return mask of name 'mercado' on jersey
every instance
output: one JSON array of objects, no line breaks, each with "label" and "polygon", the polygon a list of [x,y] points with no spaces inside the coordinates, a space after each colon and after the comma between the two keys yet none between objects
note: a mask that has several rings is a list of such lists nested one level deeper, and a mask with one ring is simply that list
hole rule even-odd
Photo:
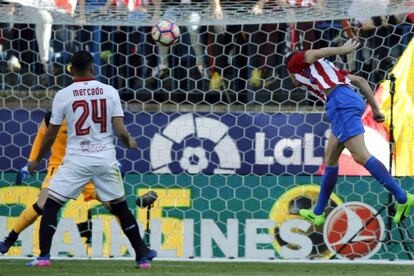
[{"label": "name 'mercado' on jersey", "polygon": [[117,90],[96,80],[88,78],[86,79],[77,80],[72,84],[56,93],[52,106],[52,113],[50,123],[54,125],[61,125],[66,117],[68,139],[67,137],[67,146],[64,161],[70,160],[84,164],[92,164],[97,165],[116,161],[116,156],[112,123],[112,118],[117,117],[124,116],[118,92]]},{"label": "name 'mercado' on jersey", "polygon": [[293,74],[298,82],[307,87],[310,92],[325,102],[326,100],[326,95],[324,91],[339,85],[346,85],[352,87],[351,80],[346,76],[350,73],[343,70],[339,70],[333,63],[326,59],[322,58],[311,64],[305,62],[305,51],[301,51],[294,54],[290,59],[287,66],[290,73]]}]

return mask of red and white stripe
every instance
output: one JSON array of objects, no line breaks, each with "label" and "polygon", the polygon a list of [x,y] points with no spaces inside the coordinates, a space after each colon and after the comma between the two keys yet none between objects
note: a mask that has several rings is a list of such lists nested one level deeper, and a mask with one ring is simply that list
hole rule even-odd
[{"label": "red and white stripe", "polygon": [[318,61],[311,65],[306,69],[299,73],[295,73],[295,77],[299,82],[307,87],[311,93],[318,97],[325,102],[326,98],[324,91],[331,88],[341,84],[350,86],[352,87],[350,79],[346,77],[346,73],[337,69],[333,63],[325,59],[319,59]]},{"label": "red and white stripe", "polygon": [[324,102],[326,101],[326,95],[324,92],[320,91],[319,87],[315,84],[314,84],[306,77],[301,74],[295,74],[295,76],[296,80],[300,82],[303,85],[307,87],[309,92],[320,99]]}]

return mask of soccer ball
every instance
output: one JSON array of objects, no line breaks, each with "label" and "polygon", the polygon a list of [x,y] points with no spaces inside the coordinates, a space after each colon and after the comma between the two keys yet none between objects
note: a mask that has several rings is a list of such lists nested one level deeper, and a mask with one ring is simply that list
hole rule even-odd
[{"label": "soccer ball", "polygon": [[173,44],[177,41],[178,41],[180,35],[180,31],[178,25],[174,22],[172,20],[166,19],[162,19],[155,23],[153,27],[151,33],[153,40],[165,46],[169,46]]}]

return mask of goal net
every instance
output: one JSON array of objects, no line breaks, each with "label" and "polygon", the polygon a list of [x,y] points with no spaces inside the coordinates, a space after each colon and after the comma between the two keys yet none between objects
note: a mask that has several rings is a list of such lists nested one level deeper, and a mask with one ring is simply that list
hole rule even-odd
[{"label": "goal net", "polygon": [[[126,172],[125,189],[129,205],[139,222],[147,241],[163,257],[177,257],[269,259],[360,259],[409,260],[413,258],[413,221],[410,216],[397,226],[392,221],[392,200],[386,190],[353,161],[349,152],[345,151],[340,158],[340,176],[326,212],[327,220],[324,226],[315,227],[298,216],[299,209],[314,207],[323,171],[324,147],[330,134],[329,123],[324,114],[324,103],[304,90],[293,86],[286,70],[285,58],[294,51],[341,45],[349,38],[358,39],[362,45],[355,53],[331,59],[337,66],[367,79],[387,120],[383,125],[375,123],[368,107],[363,117],[366,133],[365,139],[371,153],[392,169],[404,189],[412,190],[414,170],[412,143],[414,134],[412,125],[414,62],[413,21],[414,3],[410,1],[267,0],[261,1],[103,1],[44,1],[11,0],[0,3],[0,153],[0,236],[6,235],[23,209],[34,204],[46,172],[47,164],[43,163],[39,171],[20,185],[15,184],[16,174],[27,162],[35,136],[56,91],[71,83],[70,56],[81,48],[90,51],[94,57],[96,78],[118,89],[125,108],[125,122],[129,131],[138,140],[139,150],[128,151],[120,143],[116,153]],[[51,254],[85,257],[130,256],[131,248],[116,221],[97,200],[85,201],[82,194],[78,200],[70,202],[64,207]],[[151,26],[161,18],[173,19],[180,27],[180,41],[169,47],[160,46],[151,38]],[[38,222],[25,230],[7,255],[16,256],[38,254]],[[149,191],[157,192],[158,198],[150,210],[137,207],[135,199]],[[395,152],[390,154],[390,137],[391,109],[393,113]],[[87,222],[88,227],[80,232],[77,224]],[[391,72],[396,80],[390,81]],[[395,93],[391,104],[391,91]]]}]

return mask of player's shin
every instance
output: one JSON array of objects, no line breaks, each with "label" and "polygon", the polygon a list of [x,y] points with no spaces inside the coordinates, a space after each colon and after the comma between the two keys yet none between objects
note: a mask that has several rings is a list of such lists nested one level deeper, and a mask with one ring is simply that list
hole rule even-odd
[{"label": "player's shin", "polygon": [[407,196],[405,191],[400,187],[398,183],[390,174],[384,165],[378,159],[373,156],[371,156],[365,164],[364,166],[376,180],[382,184],[385,188],[393,194],[398,203],[403,204],[407,203]]},{"label": "player's shin", "polygon": [[138,260],[145,256],[149,253],[149,249],[145,244],[140,235],[138,225],[136,220],[129,209],[125,200],[121,201],[122,202],[111,203],[111,212],[119,219],[121,227],[125,235],[126,235],[135,251],[136,255],[136,260]]},{"label": "player's shin", "polygon": [[40,249],[40,257],[45,256],[50,254],[51,245],[53,236],[56,230],[57,222],[57,216],[59,211],[63,204],[54,200],[55,199],[48,198],[45,204],[42,219],[40,225],[39,235]]},{"label": "player's shin", "polygon": [[329,167],[327,166],[323,175],[322,180],[320,191],[316,205],[313,211],[315,215],[320,215],[323,213],[326,206],[334,188],[336,184],[338,176],[338,168],[337,166],[333,167]]},{"label": "player's shin", "polygon": [[30,206],[23,210],[23,211],[18,218],[13,227],[13,229],[16,233],[20,233],[29,226],[36,221],[37,218],[41,215],[42,215],[42,210],[36,203],[31,206]]},{"label": "player's shin", "polygon": [[42,210],[36,203],[31,206],[30,206],[23,210],[19,217],[17,219],[13,227],[13,229],[10,233],[9,236],[13,236],[13,232],[16,233],[15,237],[16,239],[12,242],[14,243],[20,233],[24,230],[29,226],[34,223],[39,216],[42,215]]}]

